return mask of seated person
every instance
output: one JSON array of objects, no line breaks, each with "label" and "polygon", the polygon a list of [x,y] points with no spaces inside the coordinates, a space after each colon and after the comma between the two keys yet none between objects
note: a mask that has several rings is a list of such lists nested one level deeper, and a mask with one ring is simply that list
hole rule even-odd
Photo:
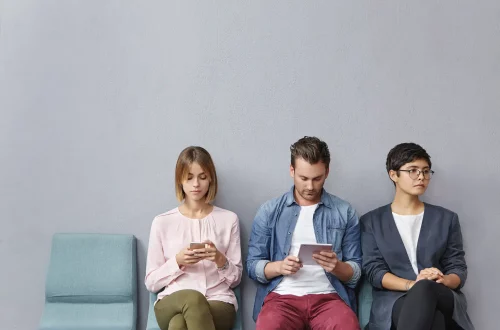
[{"label": "seated person", "polygon": [[[298,329],[325,330],[355,330],[360,328],[354,311],[356,307],[354,289],[360,277],[361,271],[361,253],[359,223],[354,209],[349,203],[325,191],[323,186],[329,173],[330,155],[327,144],[315,137],[304,137],[292,145],[290,172],[294,185],[289,192],[262,205],[254,220],[250,239],[247,266],[249,276],[258,283],[254,307],[254,318],[257,330],[283,329],[288,330]],[[300,244],[327,243],[333,245],[330,250],[312,254],[314,265],[303,265],[298,258]]]},{"label": "seated person", "polygon": [[419,198],[427,189],[433,173],[430,157],[422,147],[413,143],[404,143],[396,146],[388,153],[386,165],[388,174],[395,186],[395,196],[391,204],[380,207],[361,217],[361,236],[363,255],[363,270],[373,287],[373,301],[369,326],[369,330],[418,330],[459,329],[470,330],[474,329],[466,310],[466,298],[460,290],[464,285],[467,277],[467,268],[465,260],[460,226],[457,214],[445,208],[421,202]]},{"label": "seated person", "polygon": [[[239,222],[236,213],[209,204],[215,198],[217,191],[217,178],[214,164],[208,152],[200,147],[189,147],[181,152],[177,162],[175,175],[176,193],[178,200],[182,202],[180,206],[154,218],[151,229],[147,259],[145,285],[150,292],[159,292],[154,308],[158,324],[162,330],[186,329],[228,330],[232,328],[236,315],[237,301],[232,289],[240,283],[242,272]],[[191,242],[203,244],[191,248]]]}]

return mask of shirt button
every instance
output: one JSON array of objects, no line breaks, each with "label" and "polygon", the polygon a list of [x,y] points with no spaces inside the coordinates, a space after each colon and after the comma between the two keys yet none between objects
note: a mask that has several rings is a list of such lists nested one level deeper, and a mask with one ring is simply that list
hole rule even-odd
[{"label": "shirt button", "polygon": [[288,235],[291,235],[291,232],[288,232]]}]

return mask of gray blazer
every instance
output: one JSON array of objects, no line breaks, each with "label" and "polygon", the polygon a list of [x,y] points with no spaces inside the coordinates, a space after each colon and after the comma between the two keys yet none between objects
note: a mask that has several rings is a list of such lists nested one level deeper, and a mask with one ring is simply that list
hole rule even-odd
[{"label": "gray blazer", "polygon": [[[390,330],[393,305],[397,299],[405,294],[404,292],[390,291],[382,288],[382,278],[387,271],[401,278],[415,280],[416,276],[393,218],[390,204],[374,210],[360,217],[363,260],[363,270],[367,279],[373,287],[373,300],[369,325],[369,330]],[[467,268],[464,256],[462,237],[460,226],[457,214],[444,208],[425,203],[424,215],[417,246],[417,259],[418,271],[430,267],[436,267],[446,274],[454,273],[460,277],[461,281],[460,287],[453,291],[454,297],[454,310],[453,319],[465,330],[475,330],[467,313],[467,304],[465,296],[460,290],[467,278]]]}]

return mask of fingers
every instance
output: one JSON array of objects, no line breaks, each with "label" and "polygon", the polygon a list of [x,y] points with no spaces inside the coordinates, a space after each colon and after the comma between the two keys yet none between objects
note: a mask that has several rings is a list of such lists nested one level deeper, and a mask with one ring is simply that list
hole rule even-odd
[{"label": "fingers", "polygon": [[208,247],[206,248],[193,250],[195,256],[199,257],[199,258],[212,260],[212,258],[215,258],[217,251],[217,249],[213,247]]},{"label": "fingers", "polygon": [[336,253],[332,251],[321,251],[321,252],[313,254],[313,258],[317,264],[321,266],[322,268],[328,272],[332,272],[335,268],[338,260],[337,259]]},{"label": "fingers", "polygon": [[437,274],[430,274],[432,275],[428,275],[426,278],[429,280],[436,280],[440,278],[441,278],[441,276]]},{"label": "fingers", "polygon": [[328,272],[330,272],[334,270],[335,268],[335,263],[330,262],[321,260],[322,259],[314,259],[318,265],[320,265],[325,270]]},{"label": "fingers", "polygon": [[299,257],[291,256],[287,256],[283,261],[281,267],[281,274],[284,275],[289,275],[294,274],[304,266],[300,262],[298,258]]},{"label": "fingers", "polygon": [[200,253],[195,253],[195,256],[201,259],[206,259],[213,260],[215,258],[216,254],[216,252],[202,252]]},{"label": "fingers", "polygon": [[434,280],[438,280],[444,276],[442,272],[438,269],[434,267],[429,267],[431,268],[426,268],[420,271],[418,278],[421,280],[421,279]]},{"label": "fingers", "polygon": [[216,248],[212,247],[206,247],[208,248],[198,249],[193,250],[195,254],[198,253],[214,253],[218,250]]},{"label": "fingers", "polygon": [[437,281],[443,278],[443,276],[435,273],[421,272],[417,277],[417,281],[422,280],[430,280]]},{"label": "fingers", "polygon": [[439,269],[432,267],[431,270],[432,270],[437,274],[441,276],[445,276],[443,274]]},{"label": "fingers", "polygon": [[292,265],[290,264],[283,264],[282,269],[282,274],[284,275],[288,275],[295,274],[301,267],[301,265],[297,263],[293,263]]},{"label": "fingers", "polygon": [[336,254],[333,252],[331,252],[321,251],[320,254],[315,253],[314,255],[313,253],[313,259],[318,260],[322,260],[326,262],[331,262],[337,259]]},{"label": "fingers", "polygon": [[443,273],[438,269],[434,267],[430,267],[432,268],[426,268],[422,270],[421,270],[420,274],[424,274],[431,275],[437,274],[441,276],[443,276]]},{"label": "fingers", "polygon": [[[337,256],[335,252],[331,251],[321,251],[320,250],[319,255],[332,259],[332,258],[336,258]],[[317,254],[319,253],[314,253]]]},{"label": "fingers", "polygon": [[185,259],[184,262],[186,264],[194,264],[200,261],[202,259],[198,258],[193,258],[189,259]]},{"label": "fingers", "polygon": [[216,249],[216,247],[214,243],[212,241],[208,240],[203,240],[205,241],[201,242],[205,244],[205,248],[211,248]]},{"label": "fingers", "polygon": [[303,265],[299,262],[294,261],[290,260],[285,260],[284,263],[287,267],[291,267],[293,269],[297,269],[297,270],[301,268],[302,266]]},{"label": "fingers", "polygon": [[290,261],[298,263],[300,263],[300,262],[299,258],[295,256],[290,255],[288,256],[283,260],[286,261]]}]

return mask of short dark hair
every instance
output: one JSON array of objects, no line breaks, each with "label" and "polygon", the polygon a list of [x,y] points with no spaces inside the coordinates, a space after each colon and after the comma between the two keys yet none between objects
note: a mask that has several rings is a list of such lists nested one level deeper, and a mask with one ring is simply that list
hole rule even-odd
[{"label": "short dark hair", "polygon": [[292,167],[295,167],[295,162],[296,158],[302,158],[306,161],[311,164],[315,164],[319,162],[323,162],[327,168],[329,168],[330,160],[330,153],[327,144],[323,141],[316,137],[311,137],[305,136],[290,146],[291,154],[291,163]]},{"label": "short dark hair", "polygon": [[408,163],[412,162],[418,159],[422,159],[426,161],[429,165],[429,167],[433,167],[430,158],[430,157],[426,150],[419,145],[414,143],[402,143],[397,145],[388,152],[386,163],[386,167],[388,174],[391,170],[398,171],[404,165]]}]

